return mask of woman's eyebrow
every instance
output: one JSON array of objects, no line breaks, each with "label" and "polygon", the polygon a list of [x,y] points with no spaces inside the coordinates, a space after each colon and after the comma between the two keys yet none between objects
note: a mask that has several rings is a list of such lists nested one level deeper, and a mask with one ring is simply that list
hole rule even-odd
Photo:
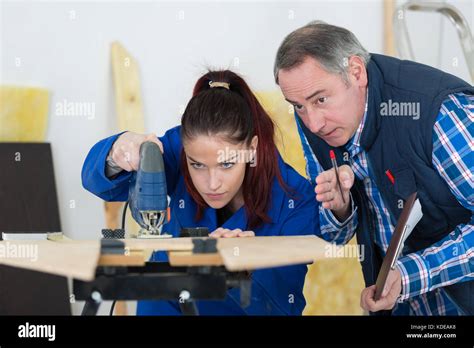
[{"label": "woman's eyebrow", "polygon": [[238,156],[233,156],[233,157],[226,159],[217,163],[221,164],[224,163],[228,163],[234,160],[236,160],[234,159]]},{"label": "woman's eyebrow", "polygon": [[187,156],[187,157],[190,161],[198,163],[200,163],[200,162],[194,159],[188,155]]}]

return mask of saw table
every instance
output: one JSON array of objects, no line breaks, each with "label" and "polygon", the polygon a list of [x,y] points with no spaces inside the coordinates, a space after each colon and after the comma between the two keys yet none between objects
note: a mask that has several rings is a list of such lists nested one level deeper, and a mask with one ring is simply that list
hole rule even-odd
[{"label": "saw table", "polygon": [[[103,300],[143,300],[148,299],[177,300],[184,314],[197,314],[195,300],[224,300],[228,289],[234,287],[240,287],[241,304],[244,308],[250,301],[251,279],[248,272],[258,269],[310,263],[327,257],[328,247],[333,248],[331,244],[315,236],[307,236],[282,236],[214,239],[208,237],[198,238],[186,237],[163,239],[110,239],[82,241],[65,239],[36,241],[0,241],[0,264],[44,272],[73,278],[73,292],[76,299],[86,301],[83,311],[83,315],[95,315]],[[168,253],[168,262],[147,262],[153,251],[164,251]],[[30,250],[20,256],[19,250]]]}]

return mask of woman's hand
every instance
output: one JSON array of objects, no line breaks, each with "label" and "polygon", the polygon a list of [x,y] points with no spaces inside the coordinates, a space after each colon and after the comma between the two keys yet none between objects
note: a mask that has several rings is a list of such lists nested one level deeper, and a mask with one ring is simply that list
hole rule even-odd
[{"label": "woman's hand", "polygon": [[116,165],[129,172],[138,170],[139,162],[139,153],[141,144],[147,141],[155,142],[160,148],[163,154],[163,145],[158,139],[156,135],[152,133],[147,135],[130,132],[125,132],[117,139],[113,145],[109,155],[111,156]]},{"label": "woman's hand", "polygon": [[255,233],[252,231],[243,231],[240,229],[236,229],[232,230],[220,227],[211,233],[210,232],[209,237],[214,238],[224,238],[245,237],[255,237]]}]

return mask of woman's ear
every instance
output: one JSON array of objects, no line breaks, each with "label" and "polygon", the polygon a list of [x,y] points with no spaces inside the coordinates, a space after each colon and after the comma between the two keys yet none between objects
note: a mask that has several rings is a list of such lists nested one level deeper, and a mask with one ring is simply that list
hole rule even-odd
[{"label": "woman's ear", "polygon": [[252,139],[251,143],[250,144],[250,150],[249,148],[250,154],[250,162],[249,160],[250,166],[255,167],[256,165],[256,152],[258,144],[258,136],[255,135]]},{"label": "woman's ear", "polygon": [[258,141],[258,136],[256,135],[252,138],[251,142],[250,147],[252,150],[256,150],[257,149]]}]

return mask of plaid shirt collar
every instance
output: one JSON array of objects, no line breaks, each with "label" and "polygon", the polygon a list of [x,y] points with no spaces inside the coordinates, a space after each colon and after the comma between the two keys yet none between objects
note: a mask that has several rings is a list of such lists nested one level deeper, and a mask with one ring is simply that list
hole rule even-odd
[{"label": "plaid shirt collar", "polygon": [[360,142],[365,122],[367,117],[368,103],[368,88],[367,91],[365,106],[365,109],[363,117],[355,133],[354,134],[345,146],[346,148],[349,152],[351,156],[351,157],[355,157],[357,155],[363,150],[360,144]]}]

